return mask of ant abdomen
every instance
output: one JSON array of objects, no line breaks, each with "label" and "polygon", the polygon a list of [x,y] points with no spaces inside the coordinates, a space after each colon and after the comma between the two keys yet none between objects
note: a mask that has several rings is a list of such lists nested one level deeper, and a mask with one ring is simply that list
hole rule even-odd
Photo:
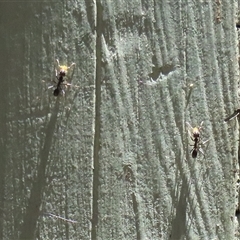
[{"label": "ant abdomen", "polygon": [[192,151],[192,158],[196,158],[197,156],[198,151],[195,149]]},{"label": "ant abdomen", "polygon": [[53,94],[55,95],[53,96],[58,96],[60,92],[59,89],[60,88],[57,88],[55,89]]}]

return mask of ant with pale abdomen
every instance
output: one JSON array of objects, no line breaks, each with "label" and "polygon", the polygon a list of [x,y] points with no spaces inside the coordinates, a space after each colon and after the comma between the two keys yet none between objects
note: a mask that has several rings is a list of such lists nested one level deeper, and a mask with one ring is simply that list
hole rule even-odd
[{"label": "ant with pale abdomen", "polygon": [[[62,85],[65,85],[70,86],[71,84],[66,82],[65,84],[64,81],[64,77],[66,76],[67,72],[71,67],[75,66],[75,63],[72,63],[69,67],[64,65],[60,65],[58,59],[56,59],[56,61],[58,65],[59,72],[58,73],[57,69],[55,70],[56,74],[56,77],[58,81],[56,88],[53,93],[54,96],[57,96],[62,92],[64,96],[65,93],[62,87]],[[48,89],[52,88],[54,86],[50,86]]]},{"label": "ant with pale abdomen", "polygon": [[[198,157],[197,156],[198,151],[202,153],[204,156],[204,153],[201,147],[201,145],[203,145],[210,140],[207,140],[203,142],[201,140],[200,132],[202,128],[203,122],[201,122],[200,126],[196,127],[192,127],[188,122],[185,123],[189,126],[188,133],[192,141],[194,141],[194,144],[189,146],[193,146],[193,149],[191,151],[193,159],[194,158]],[[191,131],[189,130],[190,128],[191,130]]]}]

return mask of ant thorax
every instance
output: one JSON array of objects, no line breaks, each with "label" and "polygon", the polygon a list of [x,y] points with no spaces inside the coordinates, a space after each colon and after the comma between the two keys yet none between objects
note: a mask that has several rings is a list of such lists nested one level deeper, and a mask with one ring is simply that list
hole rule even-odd
[{"label": "ant thorax", "polygon": [[59,76],[63,77],[66,76],[66,71],[62,69],[61,69],[59,73]]}]

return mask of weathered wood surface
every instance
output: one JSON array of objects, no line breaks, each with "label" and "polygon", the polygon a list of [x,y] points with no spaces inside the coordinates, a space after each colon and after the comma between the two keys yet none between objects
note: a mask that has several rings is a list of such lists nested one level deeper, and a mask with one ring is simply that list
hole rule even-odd
[{"label": "weathered wood surface", "polygon": [[[234,215],[238,199],[236,186],[238,167],[238,124],[237,119],[224,123],[224,119],[239,107],[237,94],[239,77],[236,20],[237,4],[234,0],[208,1],[139,1],[81,0],[77,1],[0,2],[1,89],[0,136],[0,239],[186,239],[237,239],[238,222]],[[64,65],[77,64],[67,79],[80,88],[72,87],[64,97],[54,97],[51,90],[46,91],[46,81],[54,78],[54,62],[57,57]],[[188,135],[186,121],[197,127],[203,121],[202,139],[210,141],[203,147],[205,158],[200,152],[195,160],[190,153],[192,141]]]}]

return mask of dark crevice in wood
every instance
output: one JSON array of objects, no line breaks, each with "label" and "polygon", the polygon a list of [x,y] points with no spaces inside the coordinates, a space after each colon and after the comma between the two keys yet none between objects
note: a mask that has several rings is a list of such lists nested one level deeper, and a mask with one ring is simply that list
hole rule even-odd
[{"label": "dark crevice in wood", "polygon": [[135,223],[137,236],[137,240],[139,240],[143,239],[142,232],[140,225],[139,207],[139,204],[136,198],[136,197],[135,193],[132,193],[132,195],[133,209],[135,216]]},{"label": "dark crevice in wood", "polygon": [[92,220],[91,239],[95,240],[97,238],[98,216],[98,209],[99,189],[99,162],[100,140],[101,117],[100,113],[101,107],[101,90],[102,68],[102,39],[101,41],[102,35],[103,27],[102,25],[103,21],[102,17],[103,13],[102,5],[100,0],[96,1],[96,38],[96,61],[95,84],[95,124],[94,145],[93,168],[94,166],[93,177],[93,187],[92,198],[93,196],[92,205]]}]

